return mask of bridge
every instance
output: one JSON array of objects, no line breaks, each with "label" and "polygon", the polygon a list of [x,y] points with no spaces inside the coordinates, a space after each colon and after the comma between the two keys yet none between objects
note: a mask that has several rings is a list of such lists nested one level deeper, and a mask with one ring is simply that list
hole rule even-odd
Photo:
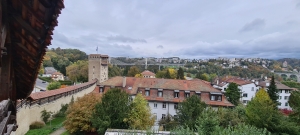
[{"label": "bridge", "polygon": [[48,91],[43,92],[33,93],[27,98],[23,100],[18,102],[17,107],[17,121],[18,127],[16,131],[11,133],[14,134],[19,135],[23,135],[29,130],[29,126],[32,122],[37,121],[42,121],[41,116],[41,111],[46,110],[46,111],[57,112],[61,109],[61,105],[64,104],[69,104],[72,98],[73,97],[75,101],[78,97],[82,97],[86,94],[91,93],[96,87],[97,80],[93,80],[93,81],[77,85],[71,86],[64,88]]},{"label": "bridge", "polygon": [[145,65],[145,68],[146,70],[149,65],[155,65],[159,66],[159,69],[160,71],[160,67],[163,66],[171,66],[182,67],[186,64],[174,63],[159,63],[151,61],[152,62],[147,61],[147,58],[144,59],[146,60],[142,60],[134,63],[126,63],[121,61],[114,58],[111,58],[110,60],[110,64],[115,65],[128,66],[141,65]]},{"label": "bridge", "polygon": [[296,79],[297,77],[297,82],[300,82],[300,73],[294,72],[273,72],[276,74],[280,76],[286,76],[287,78],[291,78],[293,75]]}]

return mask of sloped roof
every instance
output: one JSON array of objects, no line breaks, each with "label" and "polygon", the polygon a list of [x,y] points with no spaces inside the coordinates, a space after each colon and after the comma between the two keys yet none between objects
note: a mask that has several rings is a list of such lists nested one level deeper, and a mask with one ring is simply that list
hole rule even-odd
[{"label": "sloped roof", "polygon": [[143,71],[141,74],[144,75],[151,76],[155,76],[155,73],[152,72],[148,70]]},{"label": "sloped roof", "polygon": [[59,72],[56,72],[52,73],[52,75],[63,75],[63,74]]},{"label": "sloped roof", "polygon": [[[130,94],[132,95],[137,94],[137,90],[140,88],[145,88],[169,90],[179,90],[190,91],[201,92],[201,100],[205,102],[205,103],[209,105],[224,106],[235,106],[228,102],[226,98],[221,101],[211,101],[209,95],[210,92],[214,92],[219,93],[221,92],[210,85],[210,84],[205,81],[201,80],[180,80],[172,79],[150,78],[144,78],[126,77],[122,77],[118,76],[110,79],[106,81],[101,83],[100,85],[105,86],[109,86],[122,87],[123,83],[123,79],[126,79],[126,85],[124,89]],[[162,101],[175,102],[181,102],[185,99],[177,98],[172,98],[168,97],[167,99],[164,97],[144,97],[148,100]],[[130,90],[128,90],[128,86],[129,87],[133,88]]]},{"label": "sloped roof", "polygon": [[28,98],[35,100],[44,98],[60,94],[74,90],[78,88],[92,84],[96,82],[98,80],[95,80],[88,82],[77,85],[71,86],[65,87],[67,88],[63,88],[52,90],[48,90],[44,92],[32,93]]},{"label": "sloped roof", "polygon": [[[164,89],[183,90],[199,91],[199,92],[203,91],[204,92],[220,92],[220,91],[214,88],[209,84],[208,85],[205,81],[199,80],[180,80],[172,79],[152,78],[141,78],[129,77],[125,77],[126,81],[126,86],[130,86],[133,89],[131,94],[136,94],[138,88],[151,88]],[[101,85],[112,86],[117,86],[122,87],[123,81],[123,77],[117,76],[118,77],[114,77],[106,81],[101,83]]]},{"label": "sloped roof", "polygon": [[34,87],[35,81],[37,77],[39,70],[41,64],[47,48],[51,43],[54,28],[58,25],[57,19],[61,11],[64,7],[64,0],[36,0],[32,1],[16,0],[10,0],[5,2],[7,8],[1,10],[7,13],[3,18],[7,18],[8,30],[9,30],[6,41],[10,42],[11,46],[9,46],[13,52],[12,62],[14,73],[14,81],[16,88],[16,99],[23,99],[29,96]]}]

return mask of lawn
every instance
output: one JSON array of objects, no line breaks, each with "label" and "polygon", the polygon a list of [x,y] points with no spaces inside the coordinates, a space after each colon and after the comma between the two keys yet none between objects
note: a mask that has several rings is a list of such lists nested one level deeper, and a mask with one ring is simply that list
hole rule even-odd
[{"label": "lawn", "polygon": [[[55,119],[51,120],[51,127],[50,125],[50,121],[45,124],[47,125],[42,128],[38,129],[33,129],[28,131],[25,135],[48,135],[53,132],[57,129],[63,126],[62,124],[64,120],[65,122],[65,117],[56,117],[58,118],[53,118]],[[67,133],[66,135],[68,135]]]}]

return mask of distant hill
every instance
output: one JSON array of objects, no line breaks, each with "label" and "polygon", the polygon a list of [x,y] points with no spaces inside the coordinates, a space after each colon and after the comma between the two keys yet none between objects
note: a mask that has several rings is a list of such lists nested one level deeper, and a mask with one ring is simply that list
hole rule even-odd
[{"label": "distant hill", "polygon": [[282,59],[276,60],[282,64],[284,61],[287,61],[288,65],[288,68],[297,69],[299,72],[300,70],[300,59],[290,58],[284,58]]}]

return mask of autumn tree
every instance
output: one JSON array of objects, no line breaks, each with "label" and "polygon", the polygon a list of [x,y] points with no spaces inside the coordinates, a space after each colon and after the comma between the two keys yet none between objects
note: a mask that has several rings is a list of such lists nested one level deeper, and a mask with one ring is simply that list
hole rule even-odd
[{"label": "autumn tree", "polygon": [[125,118],[124,121],[127,122],[128,122],[129,126],[131,129],[142,130],[146,130],[151,128],[151,126],[153,126],[155,121],[155,117],[151,114],[151,111],[148,105],[147,106],[147,102],[143,96],[139,93],[134,99],[132,103],[131,104],[131,109],[129,113],[128,118]]},{"label": "autumn tree", "polygon": [[254,98],[250,101],[246,108],[246,112],[247,120],[249,124],[254,125],[259,128],[265,128],[272,132],[274,132],[276,126],[279,125],[279,112],[276,108],[276,104],[271,100],[268,94],[264,89],[260,89],[256,94]]},{"label": "autumn tree", "polygon": [[276,86],[274,77],[273,75],[269,86],[267,91],[271,100],[275,103],[278,104],[278,101],[277,101],[279,97],[278,92],[278,90]]},{"label": "autumn tree", "polygon": [[143,78],[142,74],[138,73],[140,74],[137,74],[133,77],[142,78]]},{"label": "autumn tree", "polygon": [[104,134],[107,128],[126,129],[130,128],[128,123],[123,120],[128,117],[128,115],[130,111],[130,98],[128,94],[124,91],[120,89],[116,88],[113,88],[108,91],[102,96],[102,100],[101,102],[96,104],[95,108],[96,108],[92,116],[92,125],[96,128],[98,133],[100,134]]},{"label": "autumn tree", "polygon": [[66,115],[67,113],[66,119],[63,124],[64,124],[64,128],[68,130],[70,134],[76,133],[91,132],[95,132],[96,130],[92,125],[91,120],[92,114],[95,109],[95,105],[100,102],[101,98],[102,97],[98,94],[91,93],[91,94],[84,95],[84,96],[80,98],[79,97],[77,101],[71,104],[70,105],[67,110]]},{"label": "autumn tree", "polygon": [[196,130],[196,120],[200,115],[202,111],[206,108],[206,104],[200,100],[200,98],[196,95],[192,95],[192,96],[184,100],[183,102],[179,103],[178,110],[177,108],[178,122],[183,126],[188,127],[194,130],[195,128]]},{"label": "autumn tree", "polygon": [[177,72],[177,77],[175,78],[183,80],[185,79],[184,76],[184,72],[182,68],[180,67]]},{"label": "autumn tree", "polygon": [[67,74],[70,79],[71,80],[75,82],[87,82],[88,80],[88,61],[86,61],[80,60],[70,65],[66,68],[67,72]]},{"label": "autumn tree", "polygon": [[44,67],[42,63],[39,70],[39,74],[41,75],[44,74]]},{"label": "autumn tree", "polygon": [[237,84],[235,83],[230,83],[228,87],[225,91],[225,96],[227,97],[228,101],[235,105],[238,105],[240,97],[241,92],[240,91]]},{"label": "autumn tree", "polygon": [[134,77],[135,75],[140,73],[140,71],[138,67],[137,66],[134,66],[130,67],[130,68],[127,75],[130,77]]},{"label": "autumn tree", "polygon": [[58,89],[62,86],[61,85],[59,82],[53,81],[55,82],[51,82],[47,87],[47,90],[51,90]]}]

